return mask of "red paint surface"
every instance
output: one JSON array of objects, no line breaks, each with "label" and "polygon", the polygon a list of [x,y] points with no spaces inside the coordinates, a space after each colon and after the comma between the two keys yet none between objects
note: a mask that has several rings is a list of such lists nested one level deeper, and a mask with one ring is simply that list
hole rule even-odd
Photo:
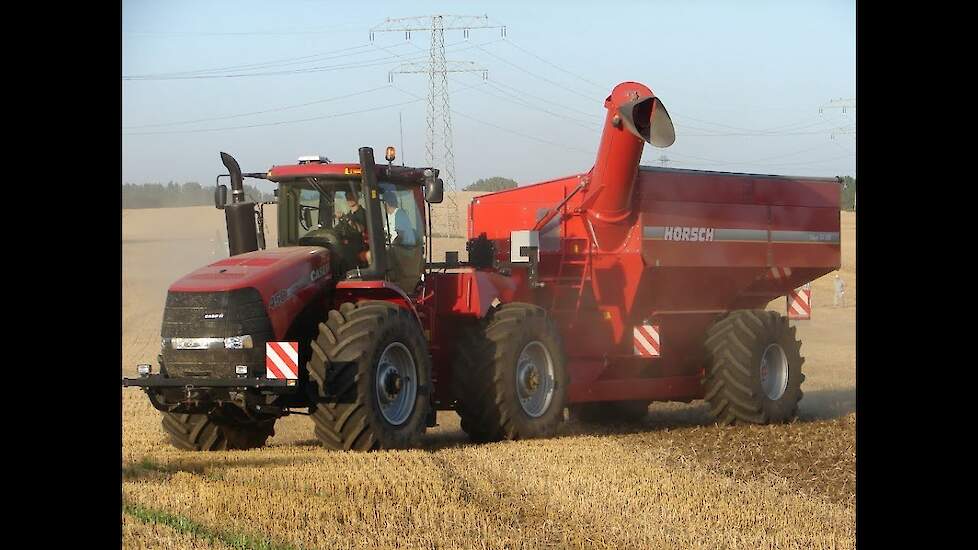
[{"label": "red paint surface", "polygon": [[[688,399],[702,396],[698,382],[703,369],[702,340],[706,329],[723,313],[736,309],[765,307],[770,301],[840,266],[840,245],[827,243],[778,243],[765,239],[754,241],[671,241],[647,239],[642,233],[645,226],[797,231],[839,232],[839,185],[834,178],[799,178],[787,176],[638,168],[644,142],[611,122],[620,104],[639,96],[653,95],[651,90],[637,83],[622,83],[607,98],[605,126],[592,171],[477,197],[469,207],[468,231],[470,239],[484,233],[495,242],[499,260],[507,262],[510,256],[510,231],[531,229],[546,211],[568,196],[583,179],[587,184],[540,233],[540,276],[545,285],[541,290],[528,288],[523,268],[513,269],[514,300],[533,302],[550,310],[563,337],[571,378],[570,401],[617,399]],[[556,275],[568,275],[568,260],[584,256],[571,254],[569,248],[590,242],[591,253],[585,295],[580,308],[573,307],[577,290],[562,291]],[[662,357],[634,362],[631,330],[644,320],[660,326]],[[791,276],[774,281],[762,275],[772,266],[791,267]]]},{"label": "red paint surface", "polygon": [[[267,309],[276,338],[283,338],[292,321],[305,306],[331,282],[327,250],[318,247],[298,246],[255,251],[221,260],[198,269],[176,281],[168,290],[175,292],[219,292],[252,287],[260,293]],[[275,307],[269,307],[272,297],[278,292],[292,287],[293,291],[283,302]],[[311,278],[313,271],[324,267],[326,274],[313,282]]]}]

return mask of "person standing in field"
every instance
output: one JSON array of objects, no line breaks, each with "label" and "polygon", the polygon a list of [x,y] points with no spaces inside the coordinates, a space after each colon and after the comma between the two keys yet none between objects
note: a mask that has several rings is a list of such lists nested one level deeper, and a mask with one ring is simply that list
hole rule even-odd
[{"label": "person standing in field", "polygon": [[845,283],[841,278],[839,274],[836,274],[834,282],[834,295],[833,304],[836,308],[841,304],[844,308],[846,304],[845,295]]}]

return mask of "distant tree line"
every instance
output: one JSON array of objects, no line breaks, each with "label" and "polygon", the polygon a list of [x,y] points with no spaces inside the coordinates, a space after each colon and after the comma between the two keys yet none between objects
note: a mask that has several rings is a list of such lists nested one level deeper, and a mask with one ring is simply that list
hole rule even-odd
[{"label": "distant tree line", "polygon": [[462,189],[465,191],[477,191],[494,192],[517,187],[517,181],[503,177],[490,177],[492,178],[480,179]]},{"label": "distant tree line", "polygon": [[843,210],[854,211],[856,206],[856,179],[850,176],[846,176],[842,178],[841,201],[841,206]]},{"label": "distant tree line", "polygon": [[[166,184],[155,183],[139,184],[124,183],[122,187],[122,209],[181,207],[209,205],[214,205],[214,186],[202,187],[198,182],[190,182],[178,184],[171,181]],[[273,199],[273,193],[263,193],[255,187],[245,183],[244,187],[247,197],[251,200],[269,201]],[[230,201],[230,188],[228,196]]]}]

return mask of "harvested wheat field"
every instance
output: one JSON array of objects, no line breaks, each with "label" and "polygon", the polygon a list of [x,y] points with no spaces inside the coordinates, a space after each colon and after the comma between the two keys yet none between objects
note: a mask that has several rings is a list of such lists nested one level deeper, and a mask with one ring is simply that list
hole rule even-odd
[{"label": "harvested wheat field", "polygon": [[[568,421],[555,439],[474,445],[467,441],[453,412],[441,412],[422,449],[364,454],[326,452],[316,443],[310,419],[295,415],[279,420],[268,446],[260,450],[207,453],[181,452],[168,445],[158,414],[141,390],[123,389],[122,542],[125,548],[848,548],[855,546],[855,215],[842,212],[842,274],[847,285],[847,307],[832,307],[832,274],[813,283],[814,319],[797,323],[807,375],[799,420],[789,425],[720,428],[710,424],[703,402],[654,404],[641,424],[598,427]],[[214,259],[224,233],[224,215],[211,207],[123,211],[123,375],[133,376],[137,362],[156,363],[166,287],[180,275]],[[464,250],[464,239],[437,239],[436,260],[447,250]],[[270,246],[275,244],[274,212],[266,211]],[[776,301],[770,308],[784,311],[784,301]]]}]

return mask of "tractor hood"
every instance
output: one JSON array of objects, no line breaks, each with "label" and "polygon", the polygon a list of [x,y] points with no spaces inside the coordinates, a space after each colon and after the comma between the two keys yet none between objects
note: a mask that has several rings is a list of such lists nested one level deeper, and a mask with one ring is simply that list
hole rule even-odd
[{"label": "tractor hood", "polygon": [[308,282],[312,282],[310,275],[316,275],[315,279],[329,275],[329,262],[327,250],[321,247],[299,246],[255,251],[226,258],[200,268],[186,275],[171,285],[169,291],[182,292],[215,292],[250,287],[256,288],[264,294],[264,288],[274,289],[272,293],[280,289],[286,289],[298,281],[299,277],[306,277]]},{"label": "tractor hood", "polygon": [[197,294],[220,293],[253,287],[260,294],[276,336],[282,337],[296,315],[332,281],[328,251],[324,248],[312,246],[299,246],[255,251],[226,258],[193,271],[172,284],[169,290],[171,297],[176,293],[193,293]]}]

